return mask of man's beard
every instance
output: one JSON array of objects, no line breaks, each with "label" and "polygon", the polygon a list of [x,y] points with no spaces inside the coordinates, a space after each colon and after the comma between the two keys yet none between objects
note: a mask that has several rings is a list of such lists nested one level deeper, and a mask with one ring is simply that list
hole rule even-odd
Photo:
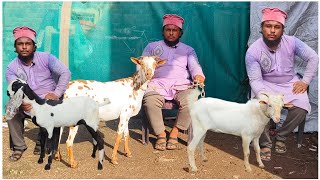
[{"label": "man's beard", "polygon": [[177,43],[178,45],[179,42],[179,37],[177,40],[173,41],[169,41],[164,38],[164,41],[167,46],[171,47],[175,47]]},{"label": "man's beard", "polygon": [[282,37],[281,35],[278,39],[273,40],[269,40],[263,36],[263,40],[268,47],[276,47],[280,44],[281,40],[281,36]]},{"label": "man's beard", "polygon": [[18,58],[25,63],[27,63],[31,60],[32,60],[34,56],[34,52],[33,51],[30,55],[26,56],[24,56],[18,55]]}]

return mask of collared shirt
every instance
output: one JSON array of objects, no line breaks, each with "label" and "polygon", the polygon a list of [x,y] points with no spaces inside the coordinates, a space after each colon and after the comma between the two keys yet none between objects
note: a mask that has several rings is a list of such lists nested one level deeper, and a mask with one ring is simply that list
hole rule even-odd
[{"label": "collared shirt", "polygon": [[[43,52],[35,52],[32,65],[27,65],[23,62],[17,57],[8,65],[6,73],[6,78],[8,85],[12,81],[18,78],[26,81],[30,87],[36,94],[42,98],[44,98],[47,93],[51,92],[55,94],[59,97],[61,97],[65,91],[68,83],[70,79],[70,72],[66,66],[54,56],[50,54]],[[56,84],[54,75],[60,78]]]},{"label": "collared shirt", "polygon": [[163,40],[159,41],[153,42],[147,45],[143,52],[143,55],[147,55],[158,56],[162,59],[167,60],[166,63],[156,68],[154,75],[148,86],[147,92],[156,91],[166,99],[169,100],[173,99],[178,90],[184,90],[189,88],[192,82],[195,75],[200,75],[205,77],[203,73],[197,57],[196,53],[193,48],[183,43],[179,42],[175,47],[171,47],[167,46]]},{"label": "collared shirt", "polygon": [[277,49],[273,51],[265,44],[262,38],[260,38],[251,45],[247,51],[246,56],[246,66],[248,75],[250,80],[250,84],[254,98],[262,92],[283,93],[285,103],[291,103],[310,112],[311,108],[308,97],[306,92],[302,94],[293,94],[293,83],[300,80],[299,79],[294,70],[294,57],[296,55],[308,63],[307,64],[302,81],[309,84],[314,76],[315,76],[318,68],[318,63],[319,59],[318,56],[314,50],[297,38],[293,36],[283,35]]}]

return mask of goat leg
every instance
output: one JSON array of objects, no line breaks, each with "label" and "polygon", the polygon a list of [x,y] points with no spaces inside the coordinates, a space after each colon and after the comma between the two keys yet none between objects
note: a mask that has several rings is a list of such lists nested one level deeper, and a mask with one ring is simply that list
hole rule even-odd
[{"label": "goat leg", "polygon": [[244,161],[245,171],[249,172],[253,171],[252,170],[250,166],[249,161],[250,152],[249,145],[251,140],[249,140],[249,137],[243,136],[242,137],[242,144],[244,156]]},{"label": "goat leg", "polygon": [[122,133],[120,134],[117,133],[117,136],[115,144],[113,150],[111,162],[114,164],[118,164],[117,159],[117,152],[119,147],[120,141],[121,143]]},{"label": "goat leg", "polygon": [[50,170],[51,168],[52,161],[53,157],[53,143],[54,143],[52,139],[53,138],[47,140],[49,141],[47,142],[49,145],[49,152],[48,159],[48,163],[46,164],[44,169],[46,170]]},{"label": "goat leg", "polygon": [[129,148],[129,140],[130,136],[128,132],[125,136],[125,140],[124,149],[127,157],[132,157],[132,154]]},{"label": "goat leg", "polygon": [[93,138],[93,151],[91,157],[94,158],[96,157],[97,145],[97,140],[96,142],[95,138]]},{"label": "goat leg", "polygon": [[255,138],[253,140],[254,149],[256,154],[256,158],[260,168],[264,168],[265,167],[262,161],[261,160],[260,152],[261,150],[260,151],[259,141],[259,137]]},{"label": "goat leg", "polygon": [[38,164],[42,164],[43,163],[43,159],[45,156],[45,146],[47,137],[47,133],[45,129],[40,127],[40,156],[38,160]]}]

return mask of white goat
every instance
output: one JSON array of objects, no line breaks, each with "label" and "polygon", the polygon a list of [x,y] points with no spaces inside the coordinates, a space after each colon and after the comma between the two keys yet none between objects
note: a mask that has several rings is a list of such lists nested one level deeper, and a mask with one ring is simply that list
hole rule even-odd
[{"label": "white goat", "polygon": [[[122,137],[124,136],[125,144],[124,148],[127,157],[131,157],[131,153],[128,144],[129,136],[128,123],[130,118],[138,114],[140,110],[143,96],[147,88],[149,82],[153,76],[156,67],[165,63],[167,60],[161,60],[155,56],[142,56],[138,58],[131,58],[131,61],[141,67],[131,77],[109,82],[101,82],[90,80],[77,80],[69,82],[69,85],[64,96],[66,99],[77,96],[88,96],[96,101],[101,102],[105,98],[110,98],[111,103],[105,106],[99,108],[99,117],[104,121],[115,120],[113,119],[121,118],[118,126],[116,142],[114,146],[111,160],[113,164],[118,164],[117,159],[117,151]],[[77,166],[77,164],[74,160],[72,147],[74,139],[78,129],[78,127],[70,127],[69,136],[67,142],[68,153],[70,166],[73,168]]]},{"label": "white goat", "polygon": [[[244,156],[244,165],[246,171],[251,171],[249,160],[250,150],[249,145],[252,140],[253,142],[254,149],[256,153],[256,158],[260,168],[264,168],[264,165],[261,160],[260,153],[259,139],[265,127],[272,117],[276,124],[280,121],[281,110],[284,104],[283,99],[283,95],[271,95],[266,93],[261,96],[259,100],[255,99],[249,100],[247,103],[243,104],[225,101],[220,99],[212,98],[202,98],[195,102],[189,107],[192,120],[193,137],[187,149],[189,162],[192,172],[197,171],[194,155],[196,147],[198,144],[200,155],[204,162],[208,159],[204,156],[203,145],[207,130],[209,130],[220,133],[224,133],[239,136],[242,138],[242,144]],[[196,89],[190,96],[190,100],[198,97],[200,91]]]},{"label": "white goat", "polygon": [[[98,168],[99,170],[103,169],[102,162],[104,158],[104,141],[100,136],[97,131],[99,123],[99,107],[110,103],[109,99],[105,99],[100,105],[92,99],[88,97],[77,97],[66,99],[62,101],[46,100],[42,99],[37,95],[34,92],[28,85],[27,83],[20,79],[16,79],[9,84],[8,89],[8,95],[13,98],[17,96],[21,97],[20,100],[31,104],[32,108],[30,114],[33,122],[40,127],[45,128],[48,134],[48,142],[52,143],[51,139],[53,135],[53,129],[59,127],[69,126],[73,126],[81,124],[84,124],[93,137],[94,139],[94,146],[93,155],[98,147],[99,153],[99,157]],[[53,144],[49,144],[49,149],[50,153],[48,157],[48,163],[45,167],[46,170],[49,170],[52,162],[52,158]],[[44,140],[40,140],[42,148],[40,158],[37,162],[42,164],[44,155]],[[15,104],[21,104],[20,102]]]}]

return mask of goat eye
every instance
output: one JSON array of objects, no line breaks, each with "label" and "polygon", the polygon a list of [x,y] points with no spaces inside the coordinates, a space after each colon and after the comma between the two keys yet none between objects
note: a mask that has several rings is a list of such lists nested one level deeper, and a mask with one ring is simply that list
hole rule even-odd
[{"label": "goat eye", "polygon": [[272,107],[273,106],[269,104],[268,107]]}]

